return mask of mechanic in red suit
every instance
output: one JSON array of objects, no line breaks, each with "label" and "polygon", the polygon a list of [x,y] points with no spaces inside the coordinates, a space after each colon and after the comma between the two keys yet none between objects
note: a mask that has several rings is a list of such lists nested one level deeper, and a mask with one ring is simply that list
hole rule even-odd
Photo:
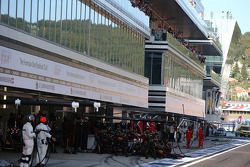
[{"label": "mechanic in red suit", "polygon": [[193,133],[191,127],[189,126],[186,131],[186,148],[189,149],[190,147],[191,140],[193,136]]},{"label": "mechanic in red suit", "polygon": [[203,148],[204,140],[204,135],[203,130],[201,125],[198,129],[198,139],[199,143],[198,144],[198,148]]}]

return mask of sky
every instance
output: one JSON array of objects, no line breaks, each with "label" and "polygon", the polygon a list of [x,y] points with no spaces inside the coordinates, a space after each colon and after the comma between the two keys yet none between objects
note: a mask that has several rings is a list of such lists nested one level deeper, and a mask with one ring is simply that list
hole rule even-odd
[{"label": "sky", "polygon": [[241,30],[242,34],[243,34],[246,32],[250,32],[250,0],[203,0],[201,1],[203,5],[205,10],[205,14],[206,18],[211,18],[210,15],[211,12],[214,12],[214,19],[218,18],[222,18],[222,11],[230,11],[234,20],[235,18]]}]

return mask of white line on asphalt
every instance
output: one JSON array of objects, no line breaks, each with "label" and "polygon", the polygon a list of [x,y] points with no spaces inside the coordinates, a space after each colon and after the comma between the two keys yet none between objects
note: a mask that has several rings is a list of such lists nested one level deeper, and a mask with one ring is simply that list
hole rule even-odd
[{"label": "white line on asphalt", "polygon": [[247,143],[242,145],[228,150],[214,155],[204,158],[201,159],[190,163],[185,165],[181,165],[181,167],[189,167],[190,166],[198,163],[212,158],[220,155],[228,152],[236,149],[250,144],[250,143]]}]

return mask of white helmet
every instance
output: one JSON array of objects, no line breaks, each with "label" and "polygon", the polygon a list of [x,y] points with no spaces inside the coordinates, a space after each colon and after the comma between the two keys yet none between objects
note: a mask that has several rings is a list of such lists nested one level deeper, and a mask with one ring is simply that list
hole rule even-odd
[{"label": "white helmet", "polygon": [[35,120],[35,116],[32,114],[28,116],[28,121],[31,122]]}]

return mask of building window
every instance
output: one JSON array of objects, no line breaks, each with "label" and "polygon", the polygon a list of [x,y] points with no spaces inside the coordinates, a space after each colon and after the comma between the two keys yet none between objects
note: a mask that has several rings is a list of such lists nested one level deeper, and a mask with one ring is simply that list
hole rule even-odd
[{"label": "building window", "polygon": [[149,78],[149,83],[153,85],[158,85],[162,84],[162,53],[160,52],[146,52],[145,55],[145,76]]},{"label": "building window", "polygon": [[184,93],[186,93],[198,98],[202,98],[202,93],[203,79],[201,75],[186,64],[184,63],[175,56],[173,52],[167,51],[169,52],[164,53],[164,60],[164,84],[168,87]]},{"label": "building window", "polygon": [[96,58],[110,64],[129,71],[132,72],[143,75],[144,73],[144,36],[128,24],[122,19],[115,16],[89,0],[80,1],[78,0],[0,0],[0,22],[14,27],[27,32],[32,35],[37,36],[64,46],[68,48]]}]

